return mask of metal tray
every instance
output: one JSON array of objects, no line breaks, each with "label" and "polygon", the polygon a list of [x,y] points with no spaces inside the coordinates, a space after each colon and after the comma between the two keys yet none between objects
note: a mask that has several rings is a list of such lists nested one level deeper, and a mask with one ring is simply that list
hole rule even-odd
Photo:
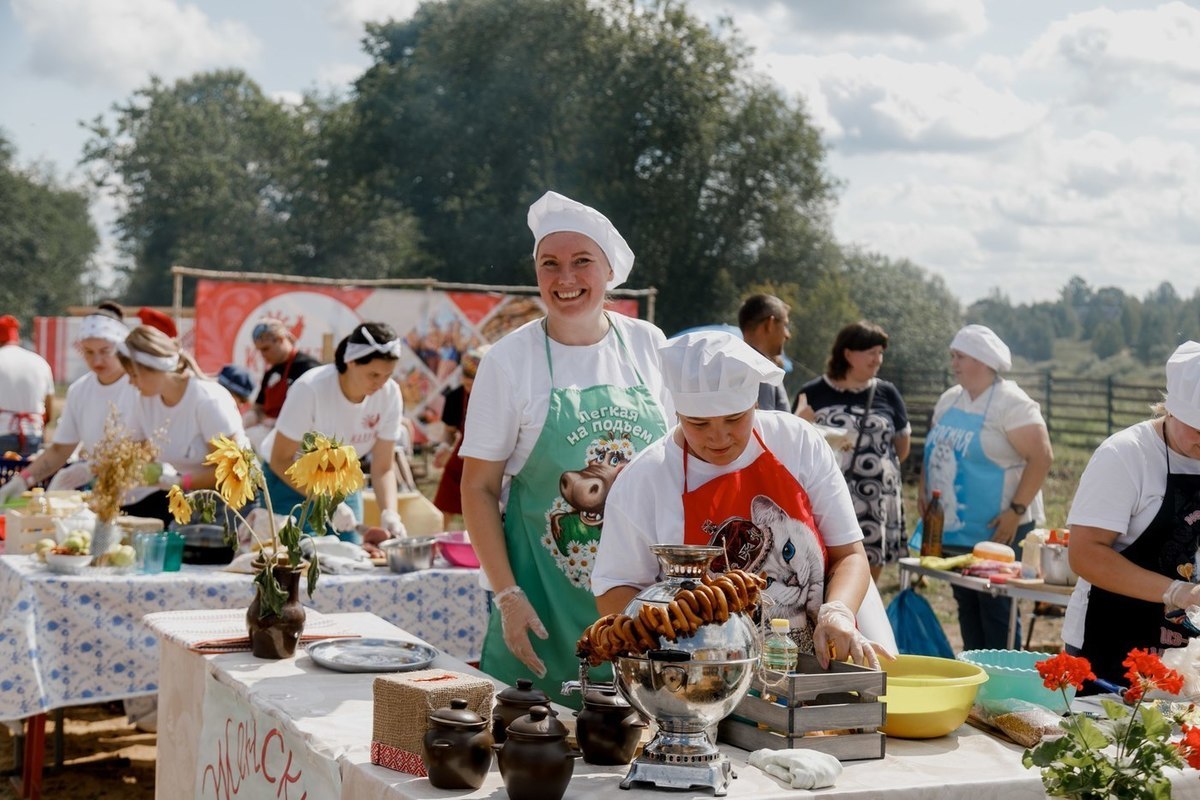
[{"label": "metal tray", "polygon": [[328,640],[307,645],[306,652],[319,665],[335,671],[355,673],[368,672],[395,672],[415,670],[427,667],[438,656],[438,651],[432,647],[398,639],[360,638]]}]

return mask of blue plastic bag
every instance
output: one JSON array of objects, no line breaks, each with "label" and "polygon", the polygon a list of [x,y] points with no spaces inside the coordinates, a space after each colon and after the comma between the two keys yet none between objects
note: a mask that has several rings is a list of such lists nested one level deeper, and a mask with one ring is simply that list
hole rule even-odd
[{"label": "blue plastic bag", "polygon": [[904,588],[887,607],[887,616],[893,630],[900,653],[948,658],[954,658],[954,652],[933,609],[925,598],[911,588]]}]

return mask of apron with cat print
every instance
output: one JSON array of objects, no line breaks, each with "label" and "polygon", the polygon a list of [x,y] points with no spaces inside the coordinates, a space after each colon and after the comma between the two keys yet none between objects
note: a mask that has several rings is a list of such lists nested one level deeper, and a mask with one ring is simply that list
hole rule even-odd
[{"label": "apron with cat print", "polygon": [[714,478],[694,490],[687,490],[688,447],[683,448],[684,491],[682,497],[684,513],[684,544],[721,546],[726,554],[714,560],[712,568],[716,573],[736,568],[766,575],[768,585],[765,595],[775,602],[764,609],[772,618],[788,618],[793,636],[806,652],[813,652],[812,633],[824,595],[824,582],[827,563],[825,544],[817,528],[808,495],[794,475],[768,450],[756,428],[753,435],[763,451],[748,467]]},{"label": "apron with cat print", "polygon": [[[956,407],[961,394],[928,433],[924,450],[925,489],[928,496],[935,490],[941,491],[945,516],[943,530],[943,546],[969,551],[978,543],[991,538],[992,532],[989,524],[1002,509],[1006,469],[986,456],[982,444],[982,431],[992,396],[988,400],[982,413],[973,413]],[[919,522],[908,547],[919,550],[923,534],[922,526]]]},{"label": "apron with cat print", "polygon": [[[583,388],[553,388],[542,431],[522,470],[512,478],[504,519],[506,547],[513,574],[550,635],[545,642],[531,634],[531,642],[548,671],[540,680],[506,648],[499,612],[491,614],[482,652],[481,669],[510,685],[518,678],[529,678],[556,702],[578,706],[581,698],[561,696],[561,682],[578,678],[579,664],[574,645],[584,629],[598,618],[590,580],[602,529],[604,500],[617,474],[635,453],[662,437],[666,430],[663,413],[637,372],[638,385],[626,388],[604,384]],[[611,668],[607,665],[592,671],[593,680],[611,680]],[[628,354],[623,338],[615,325],[609,327],[623,353]],[[553,387],[553,364],[547,336],[546,355]]]}]

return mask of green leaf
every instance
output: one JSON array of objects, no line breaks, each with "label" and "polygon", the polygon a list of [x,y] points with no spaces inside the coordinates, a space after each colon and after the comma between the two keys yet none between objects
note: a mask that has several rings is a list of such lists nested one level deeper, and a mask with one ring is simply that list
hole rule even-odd
[{"label": "green leaf", "polygon": [[264,568],[257,573],[254,579],[260,598],[260,608],[259,615],[260,619],[273,614],[278,615],[287,598],[287,594],[275,577],[273,568]]},{"label": "green leaf", "polygon": [[320,573],[319,560],[314,556],[310,561],[307,573],[307,592],[311,600],[314,589],[315,590]]}]

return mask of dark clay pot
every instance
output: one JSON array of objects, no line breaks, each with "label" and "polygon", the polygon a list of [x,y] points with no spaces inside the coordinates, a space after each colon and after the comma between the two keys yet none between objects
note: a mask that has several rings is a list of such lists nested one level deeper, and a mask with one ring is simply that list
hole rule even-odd
[{"label": "dark clay pot", "polygon": [[[530,679],[518,679],[515,686],[506,688],[497,694],[492,717],[492,734],[496,743],[504,743],[508,726],[521,717],[528,714],[533,706],[543,706],[549,709],[550,699],[543,690],[534,687]],[[552,710],[550,715],[555,716]]]},{"label": "dark clay pot", "polygon": [[429,717],[430,726],[424,738],[423,756],[430,783],[436,788],[449,790],[477,789],[482,785],[491,766],[494,740],[484,719],[469,709],[466,699],[452,699],[450,706],[435,710]]},{"label": "dark clay pot", "polygon": [[268,613],[265,617],[260,615],[261,603],[258,588],[247,612],[247,624],[252,654],[257,657],[267,659],[280,659],[293,657],[304,628],[305,612],[298,598],[299,584],[302,571],[283,565],[273,567],[275,578],[288,595],[278,615]]},{"label": "dark clay pot", "polygon": [[573,773],[574,761],[581,754],[569,748],[566,741],[568,731],[564,725],[555,718],[546,706],[534,706],[528,715],[521,717],[509,726],[505,743],[493,745],[498,752],[499,769],[507,792],[511,800],[561,800]]},{"label": "dark clay pot", "polygon": [[586,763],[598,765],[622,765],[632,762],[643,731],[648,725],[635,710],[621,697],[614,692],[591,690],[585,694],[582,711],[577,712],[576,737]]}]

